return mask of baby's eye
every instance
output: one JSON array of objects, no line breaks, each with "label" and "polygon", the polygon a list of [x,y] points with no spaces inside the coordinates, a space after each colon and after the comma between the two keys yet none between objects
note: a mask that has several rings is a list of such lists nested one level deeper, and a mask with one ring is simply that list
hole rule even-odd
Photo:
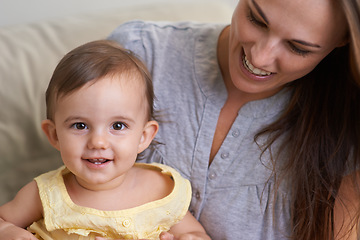
[{"label": "baby's eye", "polygon": [[112,128],[115,130],[122,130],[126,127],[127,127],[124,123],[120,122],[115,122],[114,124],[113,122]]},{"label": "baby's eye", "polygon": [[74,123],[71,127],[75,129],[82,130],[87,129],[88,128],[86,124],[82,122],[76,122],[78,123]]}]

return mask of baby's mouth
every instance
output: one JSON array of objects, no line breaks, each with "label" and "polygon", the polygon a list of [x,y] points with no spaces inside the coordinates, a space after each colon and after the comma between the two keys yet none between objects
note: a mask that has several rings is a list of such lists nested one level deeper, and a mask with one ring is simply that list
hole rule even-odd
[{"label": "baby's mouth", "polygon": [[243,60],[243,64],[248,71],[253,74],[259,76],[268,76],[272,74],[272,72],[268,72],[255,67],[249,62],[245,54],[244,55]]},{"label": "baby's mouth", "polygon": [[90,162],[91,163],[96,164],[94,165],[99,165],[107,162],[111,160],[107,159],[99,158],[101,159],[84,159]]}]

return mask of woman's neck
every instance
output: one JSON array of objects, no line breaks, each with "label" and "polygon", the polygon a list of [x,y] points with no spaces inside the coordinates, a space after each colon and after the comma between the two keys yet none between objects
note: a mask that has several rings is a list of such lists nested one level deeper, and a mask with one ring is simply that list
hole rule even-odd
[{"label": "woman's neck", "polygon": [[217,51],[217,57],[219,66],[223,79],[228,95],[227,102],[232,102],[231,106],[232,104],[238,110],[247,102],[248,102],[246,95],[234,86],[233,82],[232,82],[229,70],[229,42],[230,26],[228,26],[224,28],[224,29],[221,33],[218,40]]}]

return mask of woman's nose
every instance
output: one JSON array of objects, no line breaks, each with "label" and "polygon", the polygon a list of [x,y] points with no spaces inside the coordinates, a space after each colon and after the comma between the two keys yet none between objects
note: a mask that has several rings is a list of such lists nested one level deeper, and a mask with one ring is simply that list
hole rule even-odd
[{"label": "woman's nose", "polygon": [[276,60],[278,56],[279,52],[279,43],[276,39],[267,38],[263,39],[260,39],[252,46],[251,51],[251,64],[258,68],[264,68],[269,71],[268,67],[272,65]]},{"label": "woman's nose", "polygon": [[92,134],[91,132],[88,142],[88,148],[91,149],[106,149],[109,147],[109,143],[107,134],[102,132],[93,132]]}]

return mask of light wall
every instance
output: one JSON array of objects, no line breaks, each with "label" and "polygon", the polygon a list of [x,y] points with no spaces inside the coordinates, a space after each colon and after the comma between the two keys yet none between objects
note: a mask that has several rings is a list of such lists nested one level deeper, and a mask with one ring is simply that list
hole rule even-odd
[{"label": "light wall", "polygon": [[[178,1],[188,1],[193,2],[197,0],[0,0],[0,26],[7,26],[16,24],[29,23],[59,17],[91,12],[95,12],[109,9],[118,8],[125,5],[143,4],[160,3],[164,1],[168,2],[171,1],[175,2]],[[234,7],[239,0],[208,0],[211,1],[221,1]]]}]

